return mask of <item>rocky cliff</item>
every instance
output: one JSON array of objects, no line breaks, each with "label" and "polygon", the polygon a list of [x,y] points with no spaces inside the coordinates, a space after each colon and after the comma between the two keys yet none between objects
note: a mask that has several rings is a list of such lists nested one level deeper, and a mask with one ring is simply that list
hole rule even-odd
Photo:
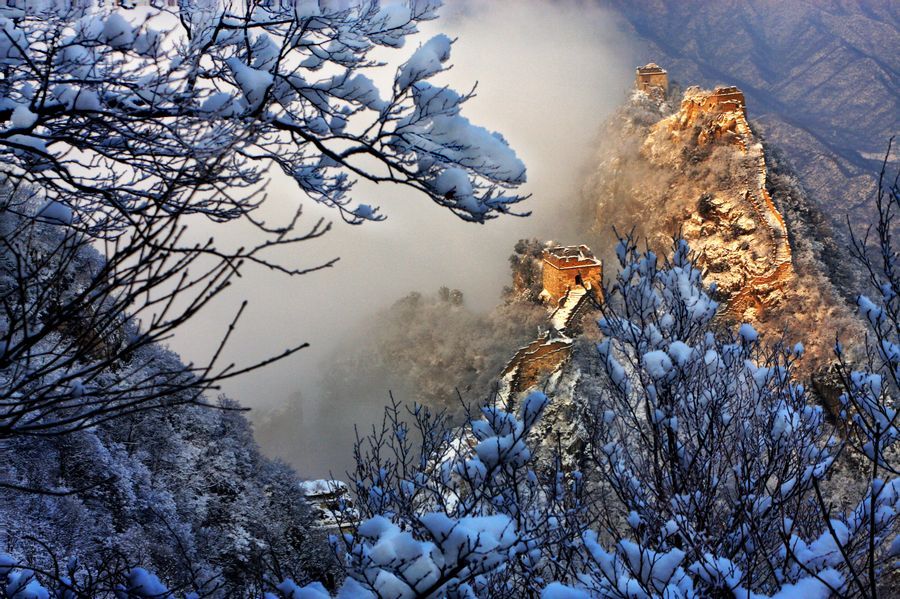
[{"label": "rocky cliff", "polygon": [[634,60],[641,63],[653,59],[671,71],[674,80],[710,86],[727,81],[740,87],[747,96],[753,119],[785,154],[816,205],[824,211],[839,235],[845,234],[845,216],[849,213],[857,224],[866,224],[877,173],[890,135],[900,131],[900,96],[896,93],[900,74],[900,10],[897,3],[878,0],[833,0],[782,2],[767,0],[706,2],[702,0],[663,2],[656,0],[595,0],[618,15],[622,28],[635,37]]},{"label": "rocky cliff", "polygon": [[[747,119],[743,95],[733,86],[708,90],[690,86],[681,97],[663,97],[638,91],[603,128],[594,170],[584,189],[583,204],[588,230],[583,235],[597,247],[611,247],[611,225],[621,231],[632,229],[662,255],[670,245],[671,236],[679,232],[689,241],[724,307],[721,318],[750,322],[773,337],[785,332],[790,340],[802,338],[807,344],[810,371],[829,362],[834,333],[858,327],[835,282],[843,274],[838,266],[827,261],[834,238],[825,218],[811,205],[798,182],[779,163],[774,171],[770,163],[777,162]],[[828,333],[819,332],[827,321]]]},{"label": "rocky cliff", "polygon": [[[582,240],[602,252],[609,269],[613,268],[614,226],[621,232],[634,229],[660,257],[668,254],[674,234],[683,236],[690,244],[721,307],[716,318],[725,326],[747,321],[765,335],[766,342],[777,342],[782,334],[789,345],[802,340],[806,353],[794,372],[811,382],[813,392],[836,417],[835,386],[827,377],[836,333],[846,340],[861,336],[862,329],[848,301],[837,289],[849,287],[833,257],[847,254],[836,246],[828,220],[809,200],[802,186],[786,168],[776,150],[768,148],[749,121],[743,94],[732,86],[710,90],[690,86],[683,94],[656,87],[636,92],[602,130],[593,171],[584,189]],[[547,306],[545,331],[515,353],[501,375],[498,398],[513,405],[536,387],[554,398],[539,426],[540,451],[549,458],[558,451],[565,467],[580,467],[592,417],[590,398],[597,398],[604,383],[595,343],[599,332],[587,316],[595,306],[569,290],[559,302]],[[545,296],[534,292],[541,275],[538,243],[524,244],[515,256],[513,295],[533,299]]]},{"label": "rocky cliff", "polygon": [[[694,207],[683,212],[682,232],[699,254],[701,264],[709,269],[711,279],[717,284],[719,296],[726,301],[727,313],[737,320],[762,319],[767,310],[778,305],[783,298],[785,289],[795,277],[785,220],[768,191],[768,171],[763,146],[753,135],[746,117],[743,95],[735,88],[718,88],[711,92],[692,87],[686,91],[679,110],[652,126],[641,151],[652,162],[664,167],[667,162],[683,160],[685,148],[711,149],[734,150],[731,161],[737,172],[723,184],[710,187],[699,196]],[[695,153],[690,159],[699,160]]]}]

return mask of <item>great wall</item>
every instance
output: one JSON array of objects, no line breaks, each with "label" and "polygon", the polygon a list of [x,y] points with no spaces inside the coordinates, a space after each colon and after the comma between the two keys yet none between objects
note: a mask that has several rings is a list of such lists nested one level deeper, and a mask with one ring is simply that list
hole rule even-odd
[{"label": "great wall", "polygon": [[[723,314],[735,319],[759,318],[778,301],[778,291],[794,277],[791,251],[786,223],[767,189],[767,166],[762,144],[756,140],[747,120],[744,95],[737,87],[721,86],[711,92],[690,87],[686,92],[679,111],[656,124],[653,128],[670,132],[697,131],[697,143],[702,145],[728,138],[749,161],[756,172],[747,176],[752,183],[741,194],[741,201],[751,206],[754,238],[765,238],[767,251],[761,258],[740,260],[741,272],[727,274],[740,277],[740,283],[726,299]],[[553,309],[549,316],[547,329],[532,342],[517,351],[502,372],[503,391],[512,394],[529,389],[560,368],[569,358],[584,314],[602,300],[602,264],[585,245],[555,247],[544,250],[542,265],[543,290],[539,298]],[[652,63],[636,70],[635,89],[663,102],[669,89],[667,71]],[[703,219],[695,215],[695,222],[686,228],[686,237],[694,236],[701,248],[704,236]],[[722,273],[710,272],[711,280],[723,279]],[[709,256],[701,254],[699,262],[709,261]],[[728,252],[741,251],[726,247]]]},{"label": "great wall", "polygon": [[559,246],[544,250],[542,262],[542,274],[543,290],[541,294],[542,301],[555,308],[548,318],[548,329],[528,345],[519,349],[501,373],[509,392],[514,393],[533,387],[544,376],[557,370],[570,356],[574,337],[578,334],[582,317],[602,295],[602,264],[585,245],[577,246]]},{"label": "great wall", "polygon": [[[755,226],[746,234],[764,240],[767,250],[760,259],[739,260],[742,282],[722,301],[720,315],[757,324],[767,311],[775,319],[774,332],[783,331],[773,305],[784,298],[778,292],[789,287],[795,274],[793,259],[803,260],[803,246],[796,246],[796,256],[789,242],[787,222],[768,191],[768,170],[764,150],[749,126],[743,94],[735,87],[720,87],[710,92],[689,87],[678,111],[648,126],[664,132],[682,132],[708,147],[727,148],[731,145],[747,161],[748,171],[740,174],[737,189],[709,189],[729,197],[719,199],[735,212],[734,219],[752,220]],[[580,419],[574,409],[574,377],[562,376],[554,381],[572,357],[585,315],[603,301],[603,264],[586,245],[546,247],[539,259],[541,291],[536,297],[547,307],[545,328],[534,340],[517,350],[501,372],[498,400],[514,403],[523,393],[540,385],[563,400],[551,405],[541,425],[540,434],[566,450],[564,460],[578,454]],[[339,481],[315,481],[303,489],[312,504],[318,525],[335,533],[355,522],[339,522],[333,517],[335,502],[351,500],[348,486]],[[644,100],[667,102],[668,81],[665,70],[653,64],[637,69],[635,87]],[[712,223],[692,215],[694,228],[683,231],[694,235],[692,247],[702,246],[705,224],[716,227],[711,243],[730,258],[740,252],[722,240],[720,233],[729,223],[725,220]],[[812,374],[811,387],[822,396],[833,415],[839,414],[838,389],[833,383],[831,370],[824,375]],[[818,324],[815,310],[795,309],[787,316],[793,321],[811,314],[806,323]],[[701,252],[700,261],[707,260],[707,280],[720,281],[723,276]],[[515,270],[513,285],[519,291],[527,290],[535,281],[519,277]],[[829,283],[824,278],[815,280],[815,296],[826,296]],[[477,443],[476,437],[467,434],[460,440],[472,449]],[[829,359],[834,337],[832,327],[825,341]],[[806,363],[813,354],[811,343],[805,343]],[[830,326],[835,326],[837,312],[829,312]],[[674,207],[666,206],[666,211],[674,213]],[[658,205],[647,204],[650,211]],[[680,171],[681,183],[686,178]],[[522,295],[534,300],[535,295]]]},{"label": "great wall", "polygon": [[[766,158],[762,144],[755,138],[747,119],[745,97],[737,87],[720,85],[710,92],[692,86],[686,90],[679,111],[654,125],[648,140],[657,132],[687,135],[700,147],[716,143],[733,144],[747,160],[754,172],[747,174],[747,186],[738,196],[721,200],[728,212],[735,212],[752,222],[753,238],[758,242],[765,240],[765,252],[744,248],[728,247],[721,238],[710,239],[703,214],[694,214],[684,227],[683,234],[700,253],[700,264],[710,267],[710,279],[720,284],[731,283],[724,299],[726,303],[725,314],[735,319],[749,319],[760,318],[779,301],[781,292],[794,275],[791,249],[785,220],[773,201],[768,189]],[[644,89],[648,84],[642,72],[650,69],[657,83],[666,72],[653,64],[638,70],[638,89]],[[729,254],[725,273],[711,264],[717,251],[719,255]],[[739,260],[734,260],[740,253],[746,254]],[[752,217],[745,206],[749,207]]]},{"label": "great wall", "polygon": [[[787,229],[783,216],[775,205],[767,187],[767,167],[762,144],[755,140],[746,117],[746,107],[743,94],[736,87],[718,87],[711,94],[699,91],[692,94],[688,93],[684,102],[697,105],[704,112],[723,113],[714,129],[718,131],[733,130],[735,134],[733,140],[743,154],[751,159],[756,169],[756,187],[747,189],[744,196],[752,205],[758,221],[768,227],[769,247],[769,259],[763,261],[745,262],[747,279],[742,288],[729,299],[726,311],[728,315],[738,319],[745,317],[751,309],[761,316],[771,305],[762,300],[773,287],[780,287],[788,282],[793,276],[792,258]],[[683,105],[681,112],[695,113],[689,107],[686,111]],[[697,123],[698,117],[694,115],[693,121]]]},{"label": "great wall", "polygon": [[753,200],[754,207],[764,222],[769,224],[774,246],[771,251],[775,259],[770,265],[767,272],[755,275],[729,302],[727,310],[730,315],[736,318],[741,318],[753,307],[761,314],[769,307],[758,299],[760,290],[785,285],[794,275],[792,263],[792,256],[786,224],[782,215],[775,205],[767,187],[767,167],[762,144],[757,141],[751,144],[753,137],[747,121],[745,110],[740,110],[736,122],[736,139],[743,153],[750,155],[757,166],[757,186],[756,193],[747,192]]}]

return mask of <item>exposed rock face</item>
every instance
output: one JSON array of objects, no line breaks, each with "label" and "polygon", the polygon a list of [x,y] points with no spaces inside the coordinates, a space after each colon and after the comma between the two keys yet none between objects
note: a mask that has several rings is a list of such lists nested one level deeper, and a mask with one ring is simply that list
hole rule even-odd
[{"label": "exposed rock face", "polygon": [[681,232],[700,255],[700,263],[709,269],[709,278],[717,284],[720,298],[726,301],[729,314],[739,320],[762,318],[766,310],[777,305],[782,298],[785,285],[794,277],[786,223],[767,190],[767,166],[762,145],[754,136],[747,121],[743,94],[736,87],[721,87],[711,92],[692,87],[686,91],[679,111],[652,126],[641,151],[652,161],[665,167],[665,161],[672,160],[671,149],[693,147],[702,149],[717,146],[736,149],[739,154],[732,162],[738,170],[727,185],[712,188],[699,196],[694,209],[686,213]]},{"label": "exposed rock face", "polygon": [[[802,340],[807,352],[794,371],[812,383],[812,388],[833,417],[838,418],[835,384],[828,368],[836,332],[845,340],[859,335],[862,328],[833,284],[834,270],[825,261],[829,254],[836,255],[832,234],[823,216],[807,201],[804,190],[768,151],[749,124],[743,92],[733,86],[713,89],[688,88],[682,98],[665,97],[656,86],[646,92],[639,88],[602,132],[596,170],[584,190],[585,221],[592,224],[581,236],[595,248],[610,251],[614,246],[611,224],[621,232],[634,228],[658,255],[668,255],[672,236],[679,233],[690,243],[720,304],[719,319],[729,325],[736,321],[749,321],[773,343],[784,333],[789,345]],[[560,323],[517,352],[502,374],[501,397],[513,403],[535,387],[554,398],[539,427],[541,455],[551,456],[559,447],[564,468],[578,467],[587,438],[585,420],[591,418],[586,398],[595,397],[602,382],[589,323],[583,332],[573,329],[593,303],[579,304],[570,287],[550,321]],[[608,252],[603,257],[607,263],[615,263]],[[545,290],[548,265],[543,263]]]},{"label": "exposed rock face", "polygon": [[[751,322],[773,340],[786,331],[790,342],[802,339],[807,346],[806,372],[812,372],[829,364],[834,331],[856,331],[858,325],[833,285],[821,256],[824,245],[812,235],[829,237],[829,230],[810,216],[799,186],[779,179],[777,187],[771,184],[765,148],[750,127],[743,93],[734,86],[721,86],[712,91],[690,86],[677,106],[656,87],[645,92],[639,83],[632,99],[606,127],[598,158],[599,165],[585,191],[587,221],[593,223],[585,238],[602,240],[595,247],[612,248],[610,224],[622,231],[634,227],[660,255],[668,251],[673,234],[680,233],[690,244],[720,302],[722,319]],[[592,306],[584,290],[598,287],[596,279],[602,276],[602,265],[585,246],[543,249],[541,298],[557,308],[550,318],[550,330],[519,350],[503,371],[508,391],[515,394],[544,383],[570,361],[581,315]],[[516,288],[534,288],[537,272],[527,269],[529,281],[516,281]],[[536,263],[536,246],[527,264],[531,270]],[[796,256],[792,244],[801,249]],[[572,270],[566,277],[563,266]]]},{"label": "exposed rock face", "polygon": [[654,0],[596,0],[621,15],[624,29],[631,32],[638,42],[633,61],[655,60],[670,71],[671,82],[681,81],[709,86],[728,81],[738,85],[748,97],[752,115],[765,129],[766,137],[783,151],[816,205],[831,219],[836,234],[845,234],[844,218],[848,213],[860,225],[868,224],[872,194],[889,135],[900,131],[900,96],[896,93],[900,72],[900,12],[893,2],[846,2],[842,0],[820,0],[813,2],[784,2],[757,0],[751,2],[688,0],[661,2]]},{"label": "exposed rock face", "polygon": [[719,314],[728,319],[751,322],[774,340],[785,331],[791,342],[803,339],[808,351],[807,368],[812,370],[829,362],[835,331],[857,327],[848,307],[836,291],[823,258],[822,238],[833,238],[829,229],[817,220],[800,187],[779,174],[774,185],[765,148],[749,124],[743,94],[735,87],[719,87],[712,91],[690,87],[681,99],[663,98],[637,90],[627,104],[607,124],[602,133],[596,169],[584,189],[585,222],[591,222],[591,233],[584,236],[594,247],[612,248],[612,225],[620,231],[636,230],[660,256],[668,252],[673,234],[679,233],[688,240],[723,306]]}]

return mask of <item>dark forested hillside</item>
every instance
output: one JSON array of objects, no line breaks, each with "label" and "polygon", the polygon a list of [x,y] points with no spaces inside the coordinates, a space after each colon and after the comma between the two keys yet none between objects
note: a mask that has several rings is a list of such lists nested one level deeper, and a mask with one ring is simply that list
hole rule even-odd
[{"label": "dark forested hillside", "polygon": [[[164,395],[165,409],[141,411],[83,430],[0,436],[4,456],[0,477],[0,552],[49,573],[69,559],[70,572],[102,572],[114,576],[137,564],[151,568],[176,588],[190,588],[222,596],[249,596],[265,586],[262,577],[324,580],[333,564],[324,533],[316,528],[295,474],[288,466],[264,457],[253,438],[252,429],[235,401],[194,396],[194,389]],[[0,202],[0,229],[6,250],[0,257],[0,301],[8,308],[18,272],[33,270],[47,274],[70,238],[55,222],[34,222],[37,205],[4,194]],[[159,344],[149,344],[117,356],[109,371],[130,373],[148,389],[162,386],[167,374],[186,369],[179,357]],[[90,245],[81,245],[52,288],[61,297],[80,293],[106,260]],[[100,330],[87,335],[72,327],[56,331],[35,345],[32,355],[43,359],[76,334],[93,340],[93,346],[116,349],[117,330]],[[112,394],[121,386],[105,372],[94,379],[69,383],[73,397],[103,386]],[[11,390],[18,363],[0,370],[0,386]],[[34,319],[45,322],[49,315],[35,308]],[[36,402],[41,396],[25,392],[23,398]],[[83,356],[72,367],[84,371]],[[218,403],[219,410],[195,404]]]}]

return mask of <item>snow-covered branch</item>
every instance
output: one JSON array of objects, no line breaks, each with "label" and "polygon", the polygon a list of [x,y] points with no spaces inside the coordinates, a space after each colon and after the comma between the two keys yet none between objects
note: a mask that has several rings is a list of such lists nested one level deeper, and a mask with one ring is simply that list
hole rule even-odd
[{"label": "snow-covered branch", "polygon": [[[320,8],[317,2],[279,3],[207,2],[183,1],[177,9],[127,10],[105,13],[69,6],[0,11],[0,123],[0,154],[6,157],[8,170],[43,189],[49,198],[73,210],[76,224],[99,235],[127,225],[156,205],[178,213],[202,213],[217,221],[241,218],[257,209],[268,168],[279,168],[294,180],[301,194],[337,209],[348,222],[381,219],[377,208],[352,202],[351,189],[358,178],[411,186],[464,219],[480,222],[506,212],[521,199],[513,190],[525,180],[525,168],[501,136],[471,124],[459,111],[468,96],[429,81],[447,67],[452,40],[440,34],[409,53],[401,50],[423,21],[435,18],[439,1],[413,0],[403,3],[353,2],[342,8]],[[394,48],[404,58],[388,91],[378,89],[366,72],[386,67],[370,56],[379,47]]]}]

